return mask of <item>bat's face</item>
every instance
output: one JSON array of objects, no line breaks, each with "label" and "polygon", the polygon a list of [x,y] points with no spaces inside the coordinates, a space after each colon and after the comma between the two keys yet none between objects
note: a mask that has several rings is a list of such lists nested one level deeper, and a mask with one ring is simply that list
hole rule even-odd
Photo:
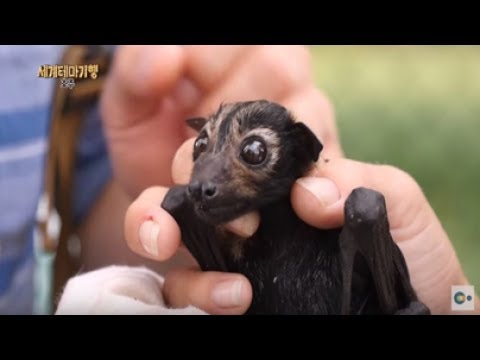
[{"label": "bat's face", "polygon": [[208,119],[199,118],[188,120],[189,125],[199,131],[193,150],[194,167],[188,189],[188,195],[199,217],[212,224],[218,224],[229,221],[252,210],[260,208],[289,194],[293,182],[304,173],[313,162],[317,160],[322,147],[321,143],[304,124],[295,122],[291,114],[282,106],[266,101],[254,101],[229,104],[224,105]]}]

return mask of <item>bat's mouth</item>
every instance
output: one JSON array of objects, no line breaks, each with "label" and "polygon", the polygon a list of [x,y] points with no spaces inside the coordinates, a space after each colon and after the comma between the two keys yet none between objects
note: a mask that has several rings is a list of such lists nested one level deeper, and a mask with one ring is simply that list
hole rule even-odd
[{"label": "bat's mouth", "polygon": [[188,185],[187,192],[187,196],[193,207],[199,219],[211,225],[219,225],[235,219],[253,210],[254,203],[253,199],[247,197],[242,194],[239,195],[237,191],[228,186],[222,185],[217,185],[215,182],[194,180]]},{"label": "bat's mouth", "polygon": [[249,212],[248,204],[244,203],[225,204],[221,204],[217,205],[205,204],[200,202],[194,204],[195,211],[198,217],[204,221],[212,225],[219,225],[228,222],[237,218]]}]

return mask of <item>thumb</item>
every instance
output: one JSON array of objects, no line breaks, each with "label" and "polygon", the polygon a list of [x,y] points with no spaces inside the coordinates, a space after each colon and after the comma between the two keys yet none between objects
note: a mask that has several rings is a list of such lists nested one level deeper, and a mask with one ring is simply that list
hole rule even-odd
[{"label": "thumb", "polygon": [[315,169],[311,176],[298,179],[292,190],[292,204],[296,212],[304,221],[319,228],[332,228],[342,225],[344,221],[344,203],[354,188],[361,187],[369,188],[384,194],[391,234],[403,253],[411,276],[412,284],[421,300],[430,308],[433,314],[444,314],[449,312],[451,285],[468,283],[462,270],[452,244],[418,184],[410,175],[392,166],[368,164],[340,158],[331,160]]},{"label": "thumb", "polygon": [[292,189],[291,198],[292,205],[297,214],[306,222],[313,226],[320,228],[332,228],[340,226],[344,223],[344,204],[353,189],[360,187],[368,188],[381,192],[385,198],[392,234],[397,230],[396,241],[407,239],[421,232],[423,228],[427,226],[433,213],[420,187],[412,177],[403,171],[394,167],[385,165],[374,165],[341,158],[335,158],[326,163],[322,163],[313,171],[312,176],[304,177],[297,180]]},{"label": "thumb", "polygon": [[118,48],[113,61],[112,68],[105,85],[104,95],[102,100],[103,110],[110,115],[106,119],[108,125],[119,126],[130,125],[137,120],[153,112],[159,105],[161,98],[170,92],[178,82],[185,68],[184,51],[180,46],[123,46]]}]

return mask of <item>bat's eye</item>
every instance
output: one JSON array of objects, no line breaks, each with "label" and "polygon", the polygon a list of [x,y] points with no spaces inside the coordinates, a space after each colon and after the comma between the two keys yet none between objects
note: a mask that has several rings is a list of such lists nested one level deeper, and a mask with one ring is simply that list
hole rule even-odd
[{"label": "bat's eye", "polygon": [[194,148],[193,155],[194,160],[196,160],[201,153],[205,151],[208,145],[208,141],[209,141],[208,137],[206,133],[203,133],[197,138],[194,144]]},{"label": "bat's eye", "polygon": [[242,145],[241,150],[241,156],[243,160],[248,164],[253,165],[258,165],[262,163],[266,159],[267,151],[266,146],[264,142],[261,138],[256,137],[252,137],[245,140]]}]

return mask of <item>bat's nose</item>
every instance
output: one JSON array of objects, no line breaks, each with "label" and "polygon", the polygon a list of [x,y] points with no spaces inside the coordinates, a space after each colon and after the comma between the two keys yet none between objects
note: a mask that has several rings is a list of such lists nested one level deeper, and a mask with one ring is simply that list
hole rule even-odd
[{"label": "bat's nose", "polygon": [[202,184],[202,195],[204,199],[213,198],[217,194],[217,190],[216,185],[210,182],[206,182]]},{"label": "bat's nose", "polygon": [[204,200],[202,201],[207,201],[214,198],[217,193],[217,188],[215,184],[207,181],[208,182],[192,181],[188,186],[188,195],[193,199],[197,201]]}]

